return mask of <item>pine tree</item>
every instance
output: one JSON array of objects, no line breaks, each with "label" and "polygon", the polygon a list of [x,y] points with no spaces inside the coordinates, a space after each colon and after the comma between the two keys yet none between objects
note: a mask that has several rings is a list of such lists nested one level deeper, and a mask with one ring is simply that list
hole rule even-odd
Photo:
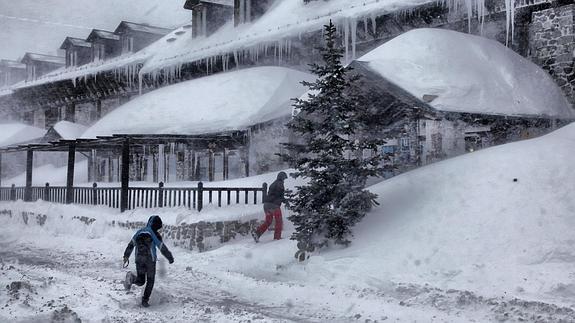
[{"label": "pine tree", "polygon": [[343,49],[337,46],[337,30],[331,21],[325,28],[325,45],[320,50],[323,60],[322,64],[311,64],[310,71],[318,77],[315,82],[301,82],[310,89],[307,99],[295,99],[294,108],[298,112],[288,124],[288,128],[292,130],[298,142],[286,144],[288,152],[286,158],[297,171],[291,176],[303,178],[307,184],[297,187],[296,191],[288,195],[289,207],[293,213],[289,218],[294,224],[296,230],[291,238],[298,241],[298,248],[303,249],[326,246],[330,243],[349,245],[352,232],[352,227],[362,219],[375,203],[376,195],[364,189],[367,178],[380,175],[383,156],[377,153],[364,156],[364,152],[374,152],[386,142],[372,135],[374,122],[371,108],[359,85],[360,76],[351,74],[352,69],[342,65]]}]

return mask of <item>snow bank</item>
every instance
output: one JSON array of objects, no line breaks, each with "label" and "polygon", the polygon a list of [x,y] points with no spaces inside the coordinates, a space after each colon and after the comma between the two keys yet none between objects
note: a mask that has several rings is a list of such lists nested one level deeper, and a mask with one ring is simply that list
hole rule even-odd
[{"label": "snow bank", "polygon": [[87,129],[87,127],[83,125],[66,121],[60,121],[53,126],[54,130],[64,139],[75,139],[80,137]]},{"label": "snow bank", "polygon": [[19,123],[6,123],[4,124],[0,124],[0,147],[13,145],[26,142],[43,137],[45,135],[46,131],[43,129],[38,128]]},{"label": "snow bank", "polygon": [[279,67],[258,67],[214,75],[181,83],[156,90],[133,100],[111,112],[86,131],[82,137],[91,138],[96,136],[116,134],[197,134],[244,129],[248,126],[291,114],[291,98],[298,97],[305,92],[305,87],[299,82],[314,79],[310,74]]},{"label": "snow bank", "polygon": [[367,281],[374,278],[427,283],[442,287],[478,290],[485,294],[504,293],[521,297],[563,297],[575,291],[571,276],[575,257],[575,242],[572,229],[575,225],[575,175],[571,162],[575,157],[575,123],[540,138],[491,148],[448,160],[401,175],[371,187],[372,191],[378,194],[381,207],[372,212],[355,230],[356,238],[351,248],[327,254],[312,265],[340,269],[331,271],[341,274],[349,274]]},{"label": "snow bank", "polygon": [[575,114],[560,89],[547,73],[533,63],[497,42],[485,38],[442,29],[416,29],[401,35],[375,49],[358,59],[363,62],[368,62],[371,69],[405,89],[421,100],[425,94],[438,96],[430,104],[441,111],[480,113],[517,116],[530,115],[544,115],[561,118],[574,118]]}]

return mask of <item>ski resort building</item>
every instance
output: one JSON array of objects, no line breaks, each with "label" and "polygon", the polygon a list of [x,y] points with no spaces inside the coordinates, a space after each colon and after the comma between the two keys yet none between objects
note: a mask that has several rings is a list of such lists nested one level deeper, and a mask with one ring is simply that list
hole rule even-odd
[{"label": "ski resort building", "polygon": [[[124,22],[113,32],[94,30],[83,43],[68,38],[61,47],[67,51],[67,68],[54,71],[11,87],[0,96],[0,105],[7,111],[16,111],[13,117],[48,130],[62,120],[90,127],[82,137],[93,138],[128,134],[158,139],[148,146],[141,145],[133,151],[134,168],[131,172],[134,180],[153,181],[211,180],[271,171],[286,166],[270,157],[279,152],[279,138],[287,138],[284,121],[289,118],[288,107],[280,104],[286,110],[272,118],[256,118],[235,127],[206,126],[198,111],[213,106],[213,98],[204,95],[191,98],[172,88],[210,83],[213,75],[244,77],[239,72],[261,66],[279,66],[289,70],[291,75],[307,75],[308,64],[318,61],[319,53],[315,47],[321,42],[323,25],[331,19],[339,27],[341,44],[345,47],[345,60],[372,82],[368,87],[378,91],[376,103],[389,110],[389,129],[381,131],[389,142],[381,151],[394,154],[395,163],[408,168],[492,145],[539,135],[573,118],[570,105],[562,96],[573,102],[573,83],[572,52],[575,45],[574,21],[575,5],[568,1],[545,0],[508,2],[504,0],[479,1],[467,0],[450,1],[418,0],[406,2],[389,0],[357,1],[188,0],[182,3],[193,15],[192,21],[170,32],[164,29]],[[374,67],[379,60],[385,66],[403,66],[383,55],[380,60],[377,53],[383,45],[403,40],[403,53],[426,52],[401,36],[412,30],[421,28],[458,31],[450,36],[467,43],[461,33],[477,34],[491,42],[472,41],[468,48],[450,56],[448,51],[434,53],[434,59],[445,62],[468,56],[478,47],[500,43],[498,53],[509,47],[503,59],[494,63],[483,57],[472,57],[492,74],[483,74],[465,61],[460,63],[457,73],[475,75],[466,86],[485,85],[482,78],[495,77],[503,82],[501,88],[509,90],[525,79],[542,79],[549,94],[540,96],[541,100],[529,101],[527,97],[499,96],[499,88],[484,88],[478,93],[451,102],[454,93],[437,91],[437,84],[418,84],[424,74],[439,76],[436,70],[396,78],[396,71]],[[119,176],[120,151],[89,153],[90,181],[117,181]],[[189,119],[173,120],[174,127],[151,128],[143,127],[176,107],[178,111],[189,111]],[[230,135],[235,144],[223,149],[206,143],[220,135]],[[273,89],[255,83],[249,91],[269,90],[260,97],[273,98],[286,83]],[[265,104],[246,106],[239,99],[228,104],[230,111],[261,109]],[[147,100],[158,104],[148,110],[158,113],[138,115],[136,105],[144,105]],[[527,67],[531,74],[512,74],[507,80],[501,70],[513,71],[518,66]],[[270,150],[264,154],[258,147],[261,138],[274,138],[267,146]],[[213,87],[209,93],[218,97],[238,95]],[[91,44],[90,62],[85,63],[87,43]],[[504,104],[494,105],[484,99],[492,96]],[[538,97],[538,86],[525,90]],[[223,110],[217,117],[236,118]],[[429,39],[428,46],[441,43],[441,39]],[[300,81],[290,77],[290,88]],[[554,104],[550,105],[541,103],[550,97]],[[176,101],[179,97],[187,97],[185,104]],[[540,68],[527,64],[527,59],[536,63]],[[195,147],[199,137],[205,141]],[[292,98],[300,96],[294,90]],[[463,102],[475,102],[472,107]]]}]

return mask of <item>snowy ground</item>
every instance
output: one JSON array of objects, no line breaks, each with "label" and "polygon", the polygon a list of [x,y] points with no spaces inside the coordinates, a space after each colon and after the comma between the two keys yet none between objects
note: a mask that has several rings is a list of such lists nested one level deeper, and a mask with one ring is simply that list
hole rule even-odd
[{"label": "snowy ground", "polygon": [[[575,156],[575,125],[570,125],[545,137],[488,149],[425,167],[373,186],[372,190],[380,195],[382,206],[369,215],[356,229],[356,239],[350,248],[323,251],[302,264],[293,261],[294,242],[286,239],[274,243],[271,233],[266,234],[259,245],[245,237],[203,254],[173,247],[176,261],[173,265],[159,264],[165,273],[159,277],[148,309],[139,308],[140,287],[126,293],[119,282],[125,273],[120,267],[122,252],[132,232],[106,226],[101,220],[89,227],[62,219],[49,219],[44,227],[29,226],[4,218],[0,233],[0,286],[7,286],[0,291],[0,321],[70,320],[120,322],[128,321],[305,322],[381,322],[385,321],[418,322],[489,322],[494,321],[575,322],[575,260],[573,227],[575,220],[575,176],[571,163]],[[120,215],[101,209],[85,209],[85,213],[108,220]],[[69,214],[83,213],[81,208],[70,207]]]}]

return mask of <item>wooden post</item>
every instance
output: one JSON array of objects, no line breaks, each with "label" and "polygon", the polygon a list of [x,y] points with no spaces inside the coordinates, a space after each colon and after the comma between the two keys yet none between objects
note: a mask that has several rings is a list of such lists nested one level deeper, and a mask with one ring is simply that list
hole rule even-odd
[{"label": "wooden post", "polygon": [[26,172],[26,183],[24,197],[24,201],[29,202],[31,201],[32,197],[32,183],[33,161],[33,150],[29,149],[27,151]]},{"label": "wooden post", "polygon": [[75,159],[76,145],[71,143],[68,147],[68,160],[67,171],[66,194],[66,204],[70,204],[74,203],[74,179],[75,163]]},{"label": "wooden post", "polygon": [[129,168],[130,158],[130,143],[129,139],[125,139],[122,146],[121,171],[121,187],[120,208],[121,212],[127,211],[129,200],[128,202],[129,196],[129,174],[130,166]]},{"label": "wooden post", "polygon": [[267,195],[268,184],[265,181],[262,185],[262,203],[265,202]]},{"label": "wooden post", "polygon": [[1,182],[2,178],[2,155],[0,152],[0,188],[2,184],[2,180]]},{"label": "wooden post", "polygon": [[92,186],[92,204],[94,205],[98,205],[97,185],[97,184],[95,181]]},{"label": "wooden post", "polygon": [[164,189],[164,183],[162,182],[161,181],[158,185],[158,207],[163,207],[164,205],[164,192],[163,187]]},{"label": "wooden post", "polygon": [[215,166],[214,159],[214,153],[212,149],[208,150],[209,154],[208,159],[208,179],[210,182],[214,181]]},{"label": "wooden post", "polygon": [[43,199],[45,200],[43,201],[50,202],[50,185],[51,184],[47,183],[45,185],[44,195]]},{"label": "wooden post", "polygon": [[249,177],[250,175],[250,163],[249,152],[249,148],[245,148],[247,149],[244,149],[244,154],[245,172],[245,177]]},{"label": "wooden post", "polygon": [[223,178],[224,180],[228,180],[229,178],[229,159],[228,154],[226,148],[224,148],[223,151]]},{"label": "wooden post", "polygon": [[10,200],[12,201],[16,201],[16,195],[15,184],[13,184],[11,185],[10,196]]},{"label": "wooden post", "polygon": [[198,211],[201,211],[203,207],[203,184],[204,183],[200,182],[198,184],[198,192],[197,203],[197,207]]},{"label": "wooden post", "polygon": [[198,156],[196,158],[196,167],[195,171],[196,175],[195,174],[195,179],[199,181],[201,180],[201,175],[200,171],[201,165],[201,158],[202,157]]}]

